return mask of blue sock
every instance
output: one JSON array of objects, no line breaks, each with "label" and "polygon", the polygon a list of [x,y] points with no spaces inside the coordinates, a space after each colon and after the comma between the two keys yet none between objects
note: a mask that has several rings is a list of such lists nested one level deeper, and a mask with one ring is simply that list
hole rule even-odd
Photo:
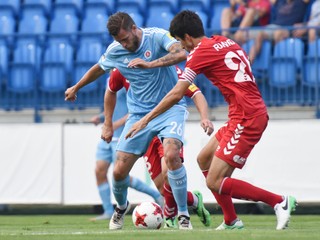
[{"label": "blue sock", "polygon": [[98,189],[100,197],[102,201],[102,205],[104,210],[104,214],[113,214],[114,209],[111,201],[110,188],[110,186],[108,182],[106,182],[98,186]]},{"label": "blue sock", "polygon": [[145,193],[149,195],[156,200],[161,196],[161,195],[158,190],[155,189],[149,186],[145,183],[139,179],[135,177],[131,177],[131,182],[130,187],[138,191]]},{"label": "blue sock", "polygon": [[113,177],[112,179],[113,183],[113,188],[112,188],[115,199],[117,202],[119,207],[120,206],[126,206],[127,202],[127,196],[128,188],[130,184],[130,179],[129,174],[125,179],[120,181],[116,181]]},{"label": "blue sock", "polygon": [[178,211],[181,212],[187,212],[187,177],[185,168],[182,164],[182,167],[178,169],[174,170],[168,170],[168,180],[170,185],[176,202],[178,207]]}]

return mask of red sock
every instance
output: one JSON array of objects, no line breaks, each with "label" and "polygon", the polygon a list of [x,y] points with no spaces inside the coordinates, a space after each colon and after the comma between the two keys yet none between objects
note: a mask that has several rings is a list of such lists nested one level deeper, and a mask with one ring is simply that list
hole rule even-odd
[{"label": "red sock", "polygon": [[273,207],[278,203],[282,202],[283,200],[281,195],[278,195],[265,190],[254,186],[244,181],[239,180],[237,179],[229,178],[225,178],[222,183],[220,191],[221,193],[230,195],[234,198],[241,199],[256,201],[261,201]]},{"label": "red sock", "polygon": [[193,206],[194,202],[194,198],[192,193],[189,191],[187,193],[187,205],[189,206]]},{"label": "red sock", "polygon": [[164,203],[164,216],[167,218],[171,218],[176,216],[177,214],[177,205],[174,198],[171,188],[169,184],[164,183],[163,187]]},{"label": "red sock", "polygon": [[[231,225],[232,222],[236,219],[237,219],[237,215],[233,204],[232,199],[230,195],[223,194],[219,194],[215,192],[212,191],[212,193],[216,199],[217,202],[220,206],[222,210],[224,217],[224,221],[227,225]],[[203,170],[203,175],[207,178],[208,170],[204,171]]]}]

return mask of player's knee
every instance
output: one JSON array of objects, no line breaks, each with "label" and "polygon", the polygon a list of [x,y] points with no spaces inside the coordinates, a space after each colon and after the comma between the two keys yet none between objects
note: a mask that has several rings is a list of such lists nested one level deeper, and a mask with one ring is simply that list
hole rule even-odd
[{"label": "player's knee", "polygon": [[122,169],[114,169],[113,172],[113,176],[116,181],[120,181],[126,178],[127,175],[122,171],[120,170]]},{"label": "player's knee", "polygon": [[98,166],[95,168],[95,172],[96,178],[99,182],[104,181],[107,179],[107,173],[106,169],[102,168]]},{"label": "player's knee", "polygon": [[215,192],[219,192],[219,186],[218,182],[211,178],[208,178],[207,176],[206,181],[207,186],[211,191]]}]

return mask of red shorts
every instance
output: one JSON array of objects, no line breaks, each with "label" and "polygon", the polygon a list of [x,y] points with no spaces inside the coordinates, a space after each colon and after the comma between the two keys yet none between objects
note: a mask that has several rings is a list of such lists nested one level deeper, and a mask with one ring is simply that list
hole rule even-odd
[{"label": "red shorts", "polygon": [[[161,160],[164,155],[163,151],[163,147],[161,142],[158,137],[154,137],[150,143],[148,148],[146,152],[143,157],[146,163],[147,168],[151,178],[154,179],[160,174],[162,170],[161,165]],[[183,162],[183,146],[180,153],[180,157]]]},{"label": "red shorts", "polygon": [[215,153],[217,157],[223,160],[232,166],[241,169],[244,165],[250,153],[254,147],[259,141],[263,133],[267,126],[269,118],[267,114],[264,114],[251,119],[233,119],[228,121],[223,127],[219,129],[215,136],[219,142],[219,145]]}]

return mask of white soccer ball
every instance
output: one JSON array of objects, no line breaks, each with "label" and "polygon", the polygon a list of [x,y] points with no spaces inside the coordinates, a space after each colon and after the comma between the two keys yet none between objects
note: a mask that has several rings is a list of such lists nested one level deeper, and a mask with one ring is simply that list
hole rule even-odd
[{"label": "white soccer ball", "polygon": [[132,216],[133,223],[136,228],[143,229],[158,229],[161,227],[163,220],[163,214],[162,209],[157,203],[153,202],[143,202],[139,204],[138,204],[133,211]]}]

